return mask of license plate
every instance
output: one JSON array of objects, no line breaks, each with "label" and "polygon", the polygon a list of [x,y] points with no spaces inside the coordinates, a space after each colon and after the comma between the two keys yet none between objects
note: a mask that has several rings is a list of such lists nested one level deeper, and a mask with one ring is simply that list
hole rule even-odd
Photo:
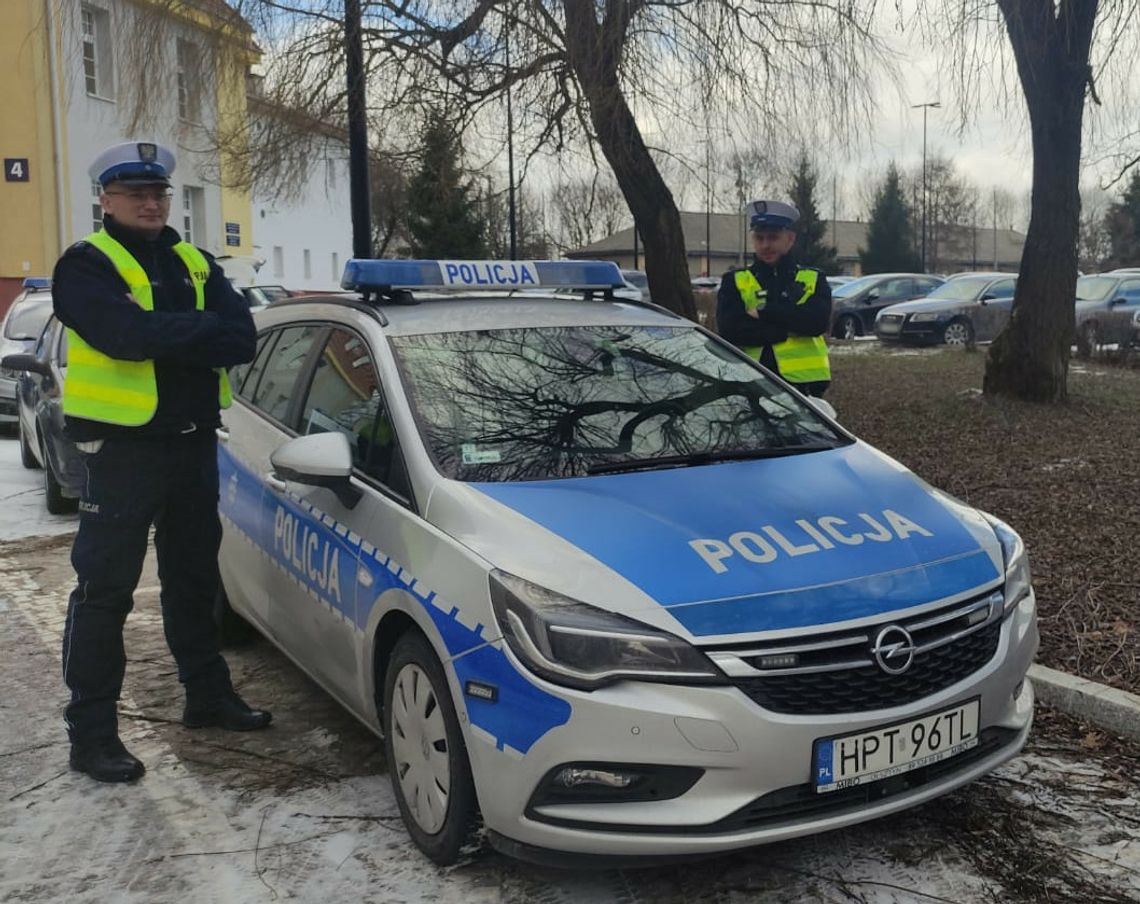
[{"label": "license plate", "polygon": [[901,326],[901,322],[886,320],[880,320],[878,327],[881,332],[898,332]]},{"label": "license plate", "polygon": [[840,737],[816,740],[813,752],[813,775],[816,793],[825,793],[864,784],[903,773],[944,760],[977,746],[980,702],[978,697],[950,708],[912,720]]}]

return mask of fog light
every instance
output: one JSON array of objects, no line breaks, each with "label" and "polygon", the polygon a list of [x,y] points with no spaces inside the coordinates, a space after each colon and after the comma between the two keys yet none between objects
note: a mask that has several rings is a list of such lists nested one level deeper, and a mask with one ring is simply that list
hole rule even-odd
[{"label": "fog light", "polygon": [[559,771],[553,779],[553,783],[564,788],[574,788],[589,785],[603,786],[609,788],[627,788],[636,780],[637,776],[630,774],[598,769],[592,769],[572,767],[566,767]]}]

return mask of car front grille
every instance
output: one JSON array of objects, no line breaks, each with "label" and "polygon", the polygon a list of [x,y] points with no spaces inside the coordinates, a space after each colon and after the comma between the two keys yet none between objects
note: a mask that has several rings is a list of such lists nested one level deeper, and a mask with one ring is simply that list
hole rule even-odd
[{"label": "car front grille", "polygon": [[[850,714],[907,705],[949,687],[976,672],[994,657],[999,643],[1003,610],[1003,596],[1000,590],[904,619],[892,620],[859,629],[784,640],[734,646],[705,650],[736,686],[754,702],[772,712],[801,715]],[[879,664],[874,651],[882,635],[894,640],[898,631],[883,635],[889,626],[902,626],[912,639],[915,652],[910,665],[900,674],[892,674]],[[897,669],[901,663],[887,659],[887,664]]]}]

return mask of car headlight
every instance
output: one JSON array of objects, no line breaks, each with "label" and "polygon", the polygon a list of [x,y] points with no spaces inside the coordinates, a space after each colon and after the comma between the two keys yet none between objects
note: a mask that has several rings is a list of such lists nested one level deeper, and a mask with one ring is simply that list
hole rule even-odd
[{"label": "car headlight", "polygon": [[1027,553],[1023,541],[1015,531],[999,519],[987,514],[983,513],[996,535],[1001,547],[1005,571],[1004,611],[1007,616],[1023,600],[1031,593],[1031,576]]},{"label": "car headlight", "polygon": [[625,679],[680,683],[727,683],[724,674],[697,649],[680,638],[561,595],[497,569],[490,574],[490,593],[495,615],[503,636],[515,655],[533,672],[557,684],[590,690]]},{"label": "car headlight", "polygon": [[941,316],[941,314],[937,312],[920,312],[912,314],[909,318],[911,322],[931,322],[939,320]]}]

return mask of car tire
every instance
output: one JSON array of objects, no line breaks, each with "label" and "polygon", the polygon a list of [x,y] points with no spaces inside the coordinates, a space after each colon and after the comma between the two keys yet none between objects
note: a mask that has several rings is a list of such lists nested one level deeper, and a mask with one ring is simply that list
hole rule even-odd
[{"label": "car tire", "polygon": [[394,791],[403,820],[415,844],[436,864],[453,865],[472,836],[477,812],[475,790],[462,732],[443,668],[426,638],[418,630],[410,630],[399,638],[394,647],[385,673],[383,724],[385,754]]},{"label": "car tire", "polygon": [[943,343],[949,346],[964,347],[972,345],[974,341],[974,330],[971,323],[967,320],[962,318],[956,318],[948,323],[943,330],[942,339]]},{"label": "car tire", "polygon": [[862,335],[863,332],[861,324],[856,316],[848,314],[840,317],[836,322],[834,334],[835,338],[850,340]]},{"label": "car tire", "polygon": [[31,470],[39,469],[41,466],[34,453],[25,433],[23,426],[22,421],[18,421],[17,429],[20,448],[21,463],[24,468]]},{"label": "car tire", "polygon": [[1077,336],[1077,356],[1080,358],[1089,358],[1094,354],[1099,345],[1099,331],[1095,321],[1088,321],[1082,325]]},{"label": "car tire", "polygon": [[256,637],[256,629],[232,608],[224,588],[219,581],[213,609],[213,617],[217,632],[219,648],[231,648],[249,645]]},{"label": "car tire", "polygon": [[78,510],[78,500],[65,496],[45,449],[41,443],[41,453],[43,457],[43,468],[46,508],[49,513],[54,515],[73,514]]}]

